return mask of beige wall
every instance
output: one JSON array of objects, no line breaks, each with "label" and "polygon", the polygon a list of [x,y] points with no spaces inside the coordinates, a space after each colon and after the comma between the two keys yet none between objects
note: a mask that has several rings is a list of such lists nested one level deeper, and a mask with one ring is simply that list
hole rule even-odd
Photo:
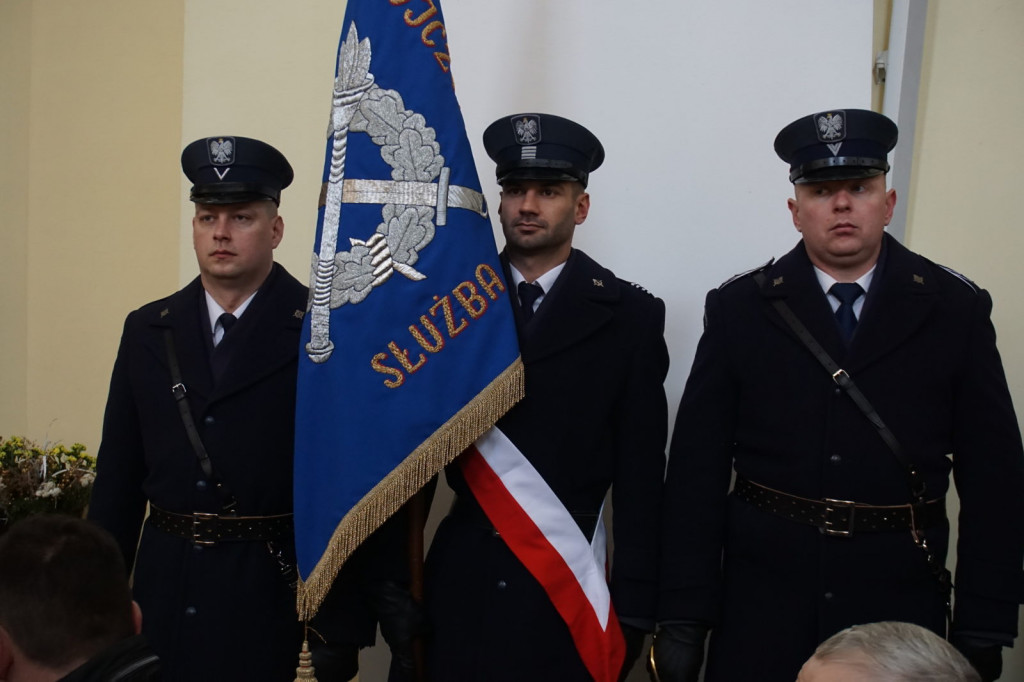
[{"label": "beige wall", "polygon": [[1024,252],[1024,231],[1020,226],[1019,200],[1024,182],[1024,130],[1015,124],[1024,116],[1024,45],[1019,38],[1024,30],[1024,4],[1013,0],[982,0],[969,3],[935,2],[930,4],[926,35],[926,50],[920,95],[920,108],[907,237],[911,247],[968,275],[990,291],[995,301],[994,317],[1011,388],[1024,408],[1024,356],[1020,352],[1024,338],[1024,299],[1019,292],[1019,259]]},{"label": "beige wall", "polygon": [[196,275],[189,223],[192,209],[178,159],[184,143],[210,134],[258,136],[280,147],[297,169],[296,183],[285,193],[282,210],[288,228],[277,258],[302,280],[308,272],[323,152],[319,141],[307,131],[326,129],[334,54],[345,3],[331,0],[284,3],[268,0],[169,0],[163,1],[99,0],[79,4],[61,0],[4,0],[0,5],[0,155],[0,202],[5,218],[0,238],[4,266],[0,269],[0,369],[0,435],[24,434],[38,441],[80,441],[96,452],[109,377],[124,316],[132,309],[175,290]]},{"label": "beige wall", "polygon": [[[969,276],[991,293],[994,300],[993,318],[1010,387],[1020,416],[1024,407],[1024,299],[1019,292],[1018,260],[1024,253],[1024,232],[1019,225],[1018,202],[1024,183],[1024,175],[1019,160],[1024,152],[1024,130],[1014,123],[1024,117],[1024,90],[1020,87],[1024,66],[1024,46],[1019,38],[1024,30],[1024,5],[1016,0],[977,0],[969,3],[935,1],[929,4],[914,163],[907,229],[908,246]],[[1019,645],[1005,654],[1004,680],[1024,680],[1024,646]]]},{"label": "beige wall", "polygon": [[83,441],[95,453],[106,389],[124,313],[176,285],[177,238],[173,231],[152,228],[175,223],[178,206],[176,159],[179,152],[181,97],[181,3],[108,0],[74,3],[57,0],[5,0],[0,6],[4,58],[0,67],[5,100],[0,115],[4,144],[0,190],[5,218],[2,235],[4,253],[0,368],[5,386],[0,404],[0,434],[23,433],[37,440]]},{"label": "beige wall", "polygon": [[28,179],[26,171],[29,165],[28,125],[31,72],[31,39],[30,32],[32,3],[27,0],[10,0],[0,6],[0,138],[0,209],[4,218],[0,235],[0,351],[0,436],[26,432],[28,416],[26,401],[28,384],[27,353],[28,298],[26,292],[28,265]]},{"label": "beige wall", "polygon": [[[873,15],[874,19],[873,30],[873,39],[870,56],[873,61],[880,52],[887,49],[890,34],[889,25],[892,12],[892,0],[873,0]],[[872,89],[871,110],[882,112],[885,82],[876,83],[872,73]]]}]

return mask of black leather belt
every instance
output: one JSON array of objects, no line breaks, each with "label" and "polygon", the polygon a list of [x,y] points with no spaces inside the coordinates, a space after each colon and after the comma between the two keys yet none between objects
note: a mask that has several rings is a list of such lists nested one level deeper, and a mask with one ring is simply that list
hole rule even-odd
[{"label": "black leather belt", "polygon": [[887,506],[867,505],[845,500],[829,499],[817,500],[796,496],[766,487],[738,476],[733,492],[735,497],[761,510],[801,523],[818,527],[825,535],[847,537],[852,536],[854,532],[875,532],[884,531],[919,530],[939,525],[946,520],[945,497],[917,504]]},{"label": "black leather belt", "polygon": [[265,516],[221,516],[211,513],[180,514],[167,511],[151,505],[151,509],[147,524],[166,533],[187,539],[196,545],[208,546],[225,541],[265,541],[275,539],[293,532],[293,514]]}]

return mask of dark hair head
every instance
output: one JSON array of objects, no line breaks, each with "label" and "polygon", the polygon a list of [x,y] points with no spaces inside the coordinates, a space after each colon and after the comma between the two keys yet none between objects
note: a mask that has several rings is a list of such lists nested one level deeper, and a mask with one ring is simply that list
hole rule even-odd
[{"label": "dark hair head", "polygon": [[4,627],[14,642],[28,658],[40,665],[56,668],[93,655],[134,633],[130,590],[126,578],[126,570],[119,548],[111,535],[90,522],[64,515],[39,515],[17,522],[0,538],[0,626]]}]

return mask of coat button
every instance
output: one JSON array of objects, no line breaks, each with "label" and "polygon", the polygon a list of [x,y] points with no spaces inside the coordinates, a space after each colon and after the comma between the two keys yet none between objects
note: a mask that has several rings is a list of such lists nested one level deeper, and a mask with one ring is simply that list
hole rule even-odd
[{"label": "coat button", "polygon": [[196,488],[200,490],[205,490],[207,486],[207,481],[202,479],[196,481]]},{"label": "coat button", "polygon": [[504,580],[499,580],[497,583],[497,589],[502,590],[506,589],[507,585],[506,581]]},{"label": "coat button", "polygon": [[842,457],[838,454],[833,453],[830,457],[830,462],[834,465],[839,465],[842,461]]},{"label": "coat button", "polygon": [[204,424],[209,425],[207,426],[214,424],[215,422],[215,418],[211,415],[207,415],[204,419]]},{"label": "coat button", "polygon": [[832,600],[834,596],[832,592],[828,591],[830,592],[825,592],[823,596],[825,600]]},{"label": "coat button", "polygon": [[194,606],[190,606],[185,609],[185,615],[188,616],[194,616],[197,614],[197,610]]}]

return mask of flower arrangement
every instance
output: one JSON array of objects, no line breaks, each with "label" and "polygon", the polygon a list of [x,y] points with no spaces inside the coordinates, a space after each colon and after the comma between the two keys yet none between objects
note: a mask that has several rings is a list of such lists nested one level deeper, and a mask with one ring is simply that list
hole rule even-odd
[{"label": "flower arrangement", "polygon": [[41,513],[63,513],[81,516],[89,501],[96,470],[96,458],[86,453],[84,444],[76,443],[69,448],[59,444],[39,446],[23,437],[13,436],[7,439],[0,438],[0,527],[30,515]]}]

